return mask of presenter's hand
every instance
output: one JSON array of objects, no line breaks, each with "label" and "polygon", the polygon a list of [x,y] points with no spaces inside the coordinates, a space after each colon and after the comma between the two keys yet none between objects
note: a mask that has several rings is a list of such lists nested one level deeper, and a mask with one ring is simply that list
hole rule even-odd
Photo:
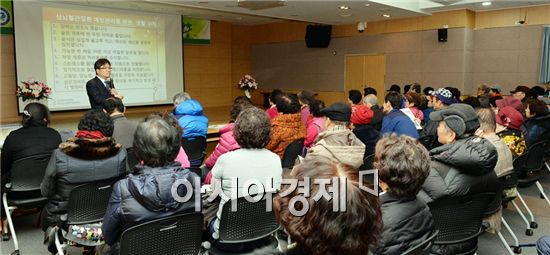
[{"label": "presenter's hand", "polygon": [[114,88],[113,87],[110,91],[112,96],[116,97],[122,100],[122,99],[125,97],[121,95],[117,93],[119,92]]}]

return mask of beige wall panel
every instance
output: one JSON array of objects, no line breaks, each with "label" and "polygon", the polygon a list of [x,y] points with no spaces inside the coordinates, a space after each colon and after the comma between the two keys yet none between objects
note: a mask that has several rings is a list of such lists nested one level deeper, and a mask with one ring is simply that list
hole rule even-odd
[{"label": "beige wall panel", "polygon": [[474,59],[474,70],[481,72],[494,72],[492,73],[500,72],[513,73],[518,71],[518,60],[519,58],[517,50],[493,50],[489,51],[480,51],[475,54]]},{"label": "beige wall panel", "polygon": [[475,55],[474,51],[466,50],[464,53],[464,72],[469,73],[471,73],[475,71],[474,66],[474,55]]},{"label": "beige wall panel", "polygon": [[439,72],[443,73],[450,72],[463,72],[464,68],[464,51],[452,50],[454,51],[425,52],[422,56],[422,65],[421,72],[430,73],[435,73]]},{"label": "beige wall panel", "polygon": [[429,85],[435,88],[450,86],[455,87],[462,90],[463,89],[464,77],[463,72],[450,72],[446,73],[436,72],[430,73],[432,72],[423,72],[422,75],[422,80],[424,84]]},{"label": "beige wall panel", "polygon": [[387,22],[385,21],[377,21],[373,22],[369,22],[367,25],[367,28],[365,32],[367,35],[371,35],[380,34],[386,33],[387,29]]},{"label": "beige wall panel", "polygon": [[503,28],[483,29],[475,31],[475,41],[474,46],[476,50],[504,50],[517,49],[520,43],[520,33],[521,27],[513,27],[509,28]]},{"label": "beige wall panel", "polygon": [[385,82],[385,90],[389,89],[389,87],[393,84],[399,84],[401,87],[404,83],[405,84],[416,82],[420,83],[423,87],[430,86],[434,87],[434,85],[425,83],[423,80],[422,75],[421,73],[417,73],[407,72],[405,73],[386,73]]},{"label": "beige wall panel", "polygon": [[471,29],[475,28],[476,13],[473,11],[467,10],[466,13],[466,27]]},{"label": "beige wall panel", "polygon": [[201,78],[201,88],[223,88],[228,87],[228,83],[229,83],[231,79],[231,75],[229,74],[210,74],[208,75],[203,75]]},{"label": "beige wall panel", "polygon": [[526,73],[517,73],[517,84],[511,85],[510,90],[514,89],[516,85],[525,85],[531,87],[536,85],[540,85],[544,88],[546,87],[538,83],[539,77],[539,72],[540,71],[536,70],[534,72]]},{"label": "beige wall panel", "polygon": [[228,84],[224,84],[226,85],[216,88],[201,88],[200,95],[200,101],[205,107],[205,105],[210,107],[217,106],[231,105],[233,101],[231,88],[229,88]]},{"label": "beige wall panel", "polygon": [[[543,30],[543,26],[538,25],[534,25],[532,26],[524,26],[519,29],[519,48],[522,49],[535,49],[539,50],[541,49]],[[550,16],[550,9],[548,15]]]},{"label": "beige wall panel", "polygon": [[462,92],[463,95],[476,95],[477,91],[477,88],[479,84],[474,84],[473,81],[473,73],[471,72],[467,72],[465,73],[464,74],[464,88]]},{"label": "beige wall panel", "polygon": [[202,75],[198,74],[185,74],[185,90],[191,89],[194,88],[200,88],[201,86],[201,79]]},{"label": "beige wall panel", "polygon": [[438,42],[438,30],[430,30],[418,32],[420,39],[420,44],[419,48],[424,52],[440,51],[461,50],[465,49],[465,29],[461,28],[457,28],[453,29],[448,29],[448,42]]},{"label": "beige wall panel", "polygon": [[15,96],[13,95],[0,95],[0,98],[2,106],[0,110],[0,115],[2,124],[4,124],[10,120],[13,122],[13,118],[16,118],[15,122],[22,120],[18,117],[17,105],[17,101]]},{"label": "beige wall panel", "polygon": [[522,73],[531,73],[535,72],[538,73],[540,68],[540,49],[532,49],[530,50],[520,50],[518,53],[518,67],[517,72]]},{"label": "beige wall panel", "polygon": [[414,53],[390,53],[386,54],[386,74],[401,73],[420,72],[422,65],[422,53],[412,52]]},{"label": "beige wall panel", "polygon": [[418,51],[422,48],[421,45],[421,41],[420,32],[408,32],[404,33],[395,33],[380,35],[385,44],[385,48],[384,52],[390,53],[401,52],[414,52]]},{"label": "beige wall panel", "polygon": [[346,102],[347,100],[347,93],[345,92],[323,92],[317,91],[318,95],[315,97],[318,99],[324,101],[327,106],[336,102]]}]

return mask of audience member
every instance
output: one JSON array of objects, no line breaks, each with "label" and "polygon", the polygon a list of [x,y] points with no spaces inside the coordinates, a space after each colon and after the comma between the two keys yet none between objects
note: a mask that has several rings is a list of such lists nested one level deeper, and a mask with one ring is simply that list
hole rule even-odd
[{"label": "audience member", "polygon": [[374,94],[369,94],[364,97],[364,104],[368,107],[373,111],[373,115],[370,124],[374,129],[378,131],[381,129],[384,116],[383,108],[378,105],[378,99],[376,95]]},{"label": "audience member", "polygon": [[110,115],[111,119],[113,120],[114,126],[113,134],[112,136],[115,141],[123,146],[123,148],[132,148],[134,134],[138,124],[137,122],[129,120],[124,115],[125,111],[125,107],[121,99],[115,97],[111,97],[106,99],[103,103],[103,111]]},{"label": "audience member", "polygon": [[452,96],[452,98],[456,101],[454,102],[460,103],[461,101],[461,91],[458,89],[454,87],[444,87],[451,92]]},{"label": "audience member", "polygon": [[[273,209],[279,221],[289,236],[290,244],[286,254],[333,255],[340,254],[359,255],[368,253],[370,245],[376,245],[382,230],[382,221],[379,201],[375,196],[362,189],[357,170],[343,164],[335,162],[325,157],[320,156],[307,159],[301,164],[295,166],[287,178],[293,179],[302,182],[307,178],[312,184],[308,190],[312,194],[317,194],[323,189],[334,187],[332,183],[322,186],[317,183],[335,178],[339,178],[345,185],[339,186],[346,189],[343,193],[348,199],[341,198],[341,203],[345,203],[346,210],[334,210],[334,198],[323,197],[316,199],[312,196],[307,197],[304,201],[308,206],[309,210],[301,210],[302,206],[296,206],[292,201],[303,195],[296,189],[291,190],[289,195],[282,197],[278,195],[274,197]],[[280,190],[293,189],[287,183]],[[258,251],[254,254],[267,254],[262,251]]]},{"label": "audience member", "polygon": [[[496,149],[498,158],[494,170],[497,176],[500,177],[510,173],[514,170],[512,165],[513,157],[511,152],[503,141],[496,134],[496,118],[494,113],[491,109],[481,108],[476,111],[480,122],[480,128],[476,131],[476,135],[484,138],[491,142]],[[498,203],[499,208],[496,213],[485,218],[485,222],[489,222],[488,232],[493,233],[500,231],[502,212]],[[503,192],[503,195],[508,194],[508,192]]]},{"label": "audience member", "polygon": [[541,101],[536,99],[532,99],[527,103],[526,111],[527,119],[525,123],[525,142],[527,147],[528,147],[538,142],[543,140],[550,141],[550,114],[545,103]]},{"label": "audience member", "polygon": [[304,124],[301,120],[300,106],[296,96],[287,94],[282,94],[277,101],[277,106],[278,116],[271,120],[271,138],[266,147],[269,150],[277,154],[281,159],[287,146],[287,145],[296,140],[306,138],[306,128]]},{"label": "audience member", "polygon": [[[59,133],[54,129],[48,127],[50,120],[50,112],[47,106],[39,103],[29,103],[24,109],[22,116],[22,127],[9,133],[3,143],[1,150],[1,186],[2,194],[4,194],[5,183],[10,182],[11,169],[14,162],[18,160],[37,155],[50,154],[55,150],[62,141]],[[5,211],[4,213],[3,203],[0,207],[0,228],[4,234],[4,229]],[[41,194],[27,194],[33,197],[39,197]],[[38,169],[25,169],[29,171],[38,171]]]},{"label": "audience member", "polygon": [[515,157],[523,154],[525,147],[525,141],[520,129],[524,122],[523,117],[519,111],[510,106],[506,106],[500,109],[496,115],[497,128],[496,131],[499,136],[507,145],[512,152]]},{"label": "audience member", "polygon": [[[488,96],[480,96],[482,97],[478,97],[479,107],[479,108],[483,108],[492,109],[491,101],[489,100],[492,99]],[[495,100],[495,104],[496,106],[496,102]],[[493,112],[494,114],[494,109]],[[500,98],[502,98],[501,96]]]},{"label": "audience member", "polygon": [[208,127],[208,119],[203,113],[203,108],[201,104],[197,101],[191,98],[188,93],[182,92],[184,93],[178,93],[174,98],[174,104],[175,108],[173,112],[174,116],[178,121],[183,130],[182,138],[192,140],[197,138],[202,137],[206,138]]},{"label": "audience member", "polygon": [[411,88],[412,84],[405,84],[403,90],[404,88],[403,94],[405,94],[409,92]]},{"label": "audience member", "polygon": [[409,92],[405,94],[405,107],[410,109],[413,114],[413,115],[419,124],[423,121],[424,117],[423,113],[419,108],[419,107],[421,103],[421,96],[415,92],[413,91],[409,91]]},{"label": "audience member", "polygon": [[252,103],[251,99],[245,96],[238,96],[234,99],[233,103],[235,104],[239,103],[239,104],[243,103],[241,104],[248,104],[252,105]]},{"label": "audience member", "polygon": [[484,84],[482,84],[478,86],[477,91],[477,97],[485,96],[489,96],[491,89],[488,85]]},{"label": "audience member", "polygon": [[[249,189],[244,184],[250,180],[255,180],[262,184],[266,191],[271,189],[279,189],[282,177],[282,168],[280,158],[275,154],[264,148],[268,144],[270,137],[270,122],[268,116],[260,109],[253,107],[243,109],[236,119],[233,132],[235,138],[241,149],[225,153],[219,157],[212,170],[212,182],[215,188],[220,188],[228,198],[245,195],[244,191]],[[227,202],[226,197],[222,195],[216,219],[212,220],[209,225],[209,230],[211,234],[217,232],[223,204]],[[258,186],[252,186],[247,194],[254,194],[258,192]],[[295,122],[302,124],[298,112]],[[286,108],[277,108],[286,116]],[[238,194],[232,194],[233,190],[237,190]],[[282,101],[288,100],[283,96]],[[269,184],[267,178],[270,178]]]},{"label": "audience member", "polygon": [[238,103],[238,102],[233,104],[230,111],[230,123],[224,126],[219,129],[220,139],[214,150],[210,155],[205,162],[205,166],[209,169],[212,169],[216,162],[219,157],[227,152],[236,150],[240,148],[239,144],[238,144],[233,135],[234,123],[241,111],[249,107],[253,107],[250,103]]},{"label": "audience member", "polygon": [[507,106],[510,106],[517,110],[517,111],[521,113],[523,110],[524,112],[524,107],[521,101],[518,99],[512,96],[508,96],[501,99],[497,99],[495,102],[497,108],[501,109]]},{"label": "audience member", "polygon": [[382,127],[380,133],[383,136],[392,133],[396,133],[400,135],[407,135],[414,138],[419,138],[419,136],[415,126],[411,119],[407,116],[400,110],[402,101],[402,97],[399,93],[389,92],[386,96],[384,106],[383,104],[384,112],[387,115],[383,118]]},{"label": "audience member", "polygon": [[310,115],[310,113],[309,104],[315,100],[315,96],[313,92],[309,90],[304,90],[299,93],[298,94],[298,98],[301,108],[301,112],[300,110],[302,122],[303,122],[305,126],[307,124],[307,120]]},{"label": "audience member", "polygon": [[550,236],[546,235],[548,236],[543,236],[537,240],[536,246],[537,252],[538,255],[550,255]]},{"label": "audience member", "polygon": [[363,164],[363,158],[365,150],[365,146],[348,128],[351,115],[351,109],[348,104],[341,102],[337,102],[326,108],[321,110],[321,114],[325,115],[325,125],[326,131],[319,134],[314,146],[309,149],[306,158],[314,157],[320,155],[328,157],[337,162],[349,165],[357,169]]},{"label": "audience member", "polygon": [[527,86],[523,86],[519,85],[521,86],[517,86],[514,90],[510,91],[511,95],[524,103],[526,100],[527,95],[529,91],[529,89]]},{"label": "audience member", "polygon": [[383,232],[382,237],[374,253],[388,255],[399,255],[426,240],[432,233],[434,229],[434,224],[431,213],[426,203],[416,197],[430,171],[430,160],[428,152],[418,141],[406,136],[391,135],[380,140],[376,145],[376,151],[373,166],[378,172],[380,186],[383,191],[379,197],[382,204]]},{"label": "audience member", "polygon": [[362,104],[362,96],[360,91],[358,90],[352,90],[348,91],[348,103],[352,106],[352,112],[354,108],[357,104],[358,105]]},{"label": "audience member", "polygon": [[[430,151],[431,156],[430,173],[423,185],[422,190],[419,194],[426,202],[430,203],[441,198],[457,197],[488,192],[498,193],[501,186],[494,170],[498,158],[496,148],[486,139],[473,135],[480,125],[476,112],[471,106],[464,104],[453,104],[447,108],[431,113],[430,120],[439,121],[438,131],[438,139],[442,146],[435,148]],[[477,239],[452,245],[434,245],[431,253],[440,254],[458,254],[470,251],[477,245]]]},{"label": "audience member", "polygon": [[432,91],[430,97],[431,105],[433,109],[432,113],[430,113],[430,120],[426,122],[420,135],[422,137],[429,136],[432,138],[426,144],[428,150],[437,147],[441,145],[438,141],[438,134],[437,130],[439,125],[439,121],[431,120],[431,114],[438,111],[446,108],[450,105],[456,103],[455,99],[452,97],[452,93],[448,90],[444,88],[441,88],[436,91]]},{"label": "audience member", "polygon": [[377,93],[376,89],[375,89],[371,87],[365,87],[364,90],[364,97],[368,96],[368,95],[372,94],[376,96],[377,94]]},{"label": "audience member", "polygon": [[545,91],[543,87],[536,85],[538,86],[534,86],[528,91],[527,96],[528,99],[538,99],[539,96],[542,97],[544,96]]},{"label": "audience member", "polygon": [[[462,101],[462,103],[470,105],[471,107],[475,109],[480,108],[480,102],[478,98],[479,97],[468,96],[467,98]],[[485,96],[479,96],[482,97],[487,97]]]},{"label": "audience member", "polygon": [[[154,116],[158,116],[160,117],[166,122],[174,127],[177,131],[181,138],[181,136],[183,132],[183,130],[176,119],[170,114],[168,112],[162,111],[164,112],[158,112],[154,113],[147,117],[149,117],[150,118]],[[181,145],[179,151],[174,161],[180,163],[182,167],[186,168],[190,167],[190,162],[186,153]]]},{"label": "audience member", "polygon": [[421,86],[420,84],[415,82],[415,84],[414,82],[411,88],[411,91],[413,91],[417,93],[417,94],[421,94],[422,91]]},{"label": "audience member", "polygon": [[282,91],[278,89],[273,89],[275,90],[272,90],[269,96],[269,103],[271,106],[266,111],[267,114],[270,119],[273,119],[278,116],[278,112],[276,106],[278,99],[283,93]]},{"label": "audience member", "polygon": [[544,96],[546,97],[550,97],[550,81],[548,81],[546,86],[546,90]]},{"label": "audience member", "polygon": [[[102,225],[102,231],[105,242],[111,246],[111,253],[117,254],[119,238],[124,230],[141,223],[178,214],[195,211],[195,207],[200,206],[200,201],[196,204],[194,197],[200,194],[191,194],[188,202],[182,203],[175,196],[174,192],[180,197],[186,197],[189,192],[193,192],[197,175],[184,168],[174,160],[180,149],[180,137],[176,128],[157,115],[152,115],[138,125],[135,135],[133,147],[138,158],[143,159],[143,166],[138,166],[136,171],[125,178],[115,183]],[[175,190],[171,190],[177,182],[188,182],[193,189],[188,190],[185,185],[179,184]]]},{"label": "audience member", "polygon": [[502,96],[501,91],[503,90],[497,85],[495,84],[491,86],[489,94],[490,97]]},{"label": "audience member", "polygon": [[107,114],[99,110],[89,110],[81,119],[78,125],[78,131],[75,136],[68,141],[60,144],[58,148],[53,153],[41,184],[41,194],[48,198],[48,202],[44,208],[42,220],[43,224],[42,228],[46,231],[45,236],[47,238],[48,250],[53,253],[58,252],[55,248],[52,227],[61,223],[60,217],[67,213],[67,204],[71,190],[75,187],[84,183],[121,177],[127,173],[126,150],[112,138],[113,130],[113,121]]},{"label": "audience member", "polygon": [[311,115],[306,126],[306,138],[304,142],[304,147],[307,149],[311,147],[314,143],[320,133],[325,131],[323,115],[321,113],[321,109],[325,108],[324,102],[320,100],[316,100],[311,102],[309,107],[311,112]]},{"label": "audience member", "polygon": [[392,92],[392,91],[397,93],[400,94],[401,94],[401,89],[399,85],[395,84],[394,84],[392,85],[391,85],[389,90],[386,91],[388,92]]},{"label": "audience member", "polygon": [[427,96],[432,95],[432,92],[435,91],[434,88],[433,88],[429,86],[427,87],[426,87],[422,90],[424,95]]}]

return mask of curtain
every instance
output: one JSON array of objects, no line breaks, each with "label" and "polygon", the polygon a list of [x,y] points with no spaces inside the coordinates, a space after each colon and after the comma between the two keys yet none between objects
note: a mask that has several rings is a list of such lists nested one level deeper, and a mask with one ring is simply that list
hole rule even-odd
[{"label": "curtain", "polygon": [[545,26],[544,28],[541,49],[541,59],[540,70],[539,83],[546,83],[550,81],[550,26]]}]

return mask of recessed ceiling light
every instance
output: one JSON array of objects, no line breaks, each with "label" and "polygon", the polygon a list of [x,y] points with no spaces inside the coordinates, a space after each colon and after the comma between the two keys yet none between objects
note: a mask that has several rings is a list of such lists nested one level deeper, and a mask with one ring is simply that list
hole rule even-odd
[{"label": "recessed ceiling light", "polygon": [[371,5],[368,3],[366,3],[365,6],[368,7]]},{"label": "recessed ceiling light", "polygon": [[340,13],[339,16],[342,17],[349,17],[352,15],[349,13]]},{"label": "recessed ceiling light", "polygon": [[489,6],[493,3],[489,1],[485,2],[482,2],[482,5],[485,6]]},{"label": "recessed ceiling light", "polygon": [[348,6],[340,6],[339,9],[344,10],[348,10],[351,8]]},{"label": "recessed ceiling light", "polygon": [[382,16],[386,18],[390,18],[392,16],[388,14],[383,14]]}]

